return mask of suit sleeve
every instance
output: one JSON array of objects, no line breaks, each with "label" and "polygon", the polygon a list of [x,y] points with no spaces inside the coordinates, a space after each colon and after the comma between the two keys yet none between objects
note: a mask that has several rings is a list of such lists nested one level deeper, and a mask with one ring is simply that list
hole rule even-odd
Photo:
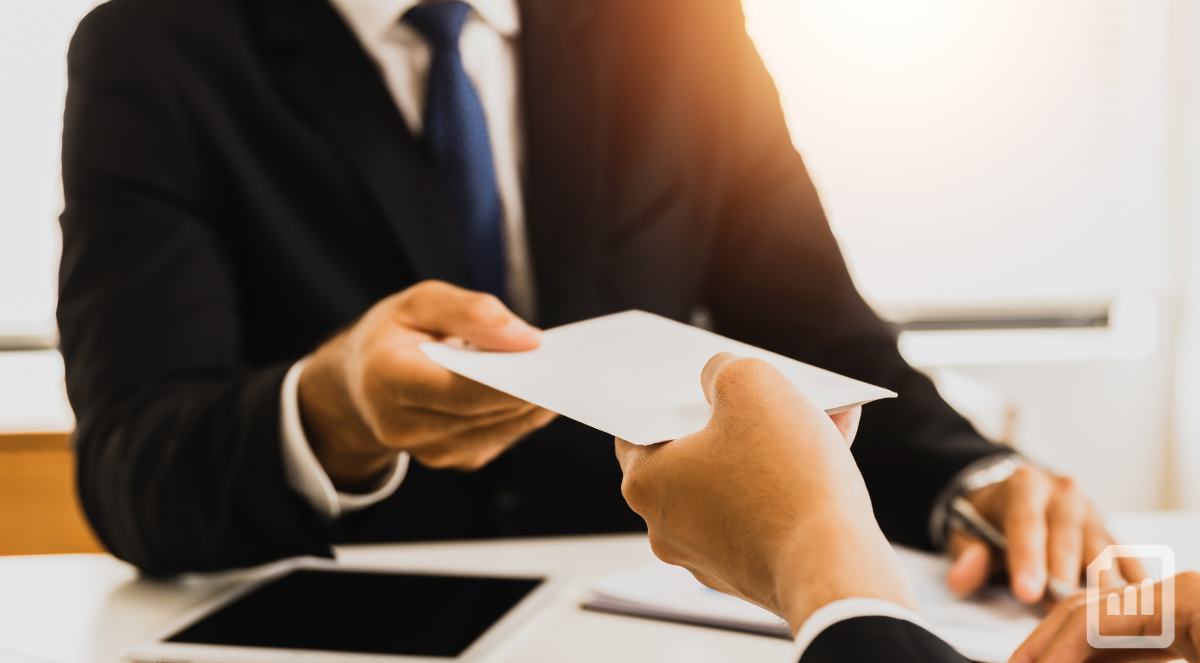
[{"label": "suit sleeve", "polygon": [[807,647],[799,659],[799,663],[846,663],[884,661],[899,663],[968,663],[965,659],[948,644],[922,627],[911,622],[890,617],[869,616],[850,619],[833,624],[818,635]]},{"label": "suit sleeve", "polygon": [[80,24],[69,50],[69,86],[63,134],[63,248],[58,315],[69,397],[77,416],[78,483],[83,506],[98,535],[113,554],[155,575],[243,566],[297,554],[330,555],[315,515],[286,487],[281,456],[279,390],[291,360],[274,366],[248,366],[241,358],[236,274],[217,230],[221,221],[209,169],[202,168],[203,146],[190,134],[186,107],[174,98],[155,48],[156,38],[116,3],[99,7]]},{"label": "suit sleeve", "polygon": [[900,355],[893,335],[857,292],[801,157],[793,146],[774,83],[745,31],[740,8],[729,7],[727,42],[720,47],[732,56],[710,79],[728,87],[715,93],[726,101],[724,143],[715,150],[724,157],[722,220],[713,244],[704,297],[718,332],[897,392],[900,398],[867,404],[853,451],[871,494],[876,515],[885,534],[892,540],[922,548],[932,547],[928,530],[930,511],[939,491],[963,468],[981,457],[1005,451],[980,437],[971,425],[942,400],[930,380],[910,367]]}]

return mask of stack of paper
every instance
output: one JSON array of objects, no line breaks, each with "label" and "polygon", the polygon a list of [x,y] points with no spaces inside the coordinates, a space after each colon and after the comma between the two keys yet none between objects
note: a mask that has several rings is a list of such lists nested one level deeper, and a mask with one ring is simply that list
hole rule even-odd
[{"label": "stack of paper", "polygon": [[645,312],[629,311],[547,330],[538,349],[519,353],[494,353],[437,343],[423,343],[420,348],[429,358],[449,370],[635,444],[646,445],[675,439],[703,429],[712,413],[700,385],[701,370],[714,355],[725,352],[762,359],[776,366],[822,409],[832,414],[881,398],[896,397],[893,392],[826,371],[725,337]]},{"label": "stack of paper", "polygon": [[[944,580],[950,562],[943,556],[897,547],[896,552],[913,586],[921,612],[937,634],[970,660],[986,663],[1004,663],[1039,623],[1040,609],[1019,604],[1004,588],[991,588],[968,600],[957,599],[947,588]],[[583,607],[608,612],[790,638],[790,627],[780,619],[762,608],[704,587],[682,568],[659,563],[605,576],[590,583],[593,596]]]},{"label": "stack of paper", "polygon": [[594,596],[584,604],[585,608],[606,612],[734,630],[791,639],[790,626],[779,617],[755,605],[708,588],[696,581],[690,572],[680,567],[659,563],[605,576],[590,584]]}]

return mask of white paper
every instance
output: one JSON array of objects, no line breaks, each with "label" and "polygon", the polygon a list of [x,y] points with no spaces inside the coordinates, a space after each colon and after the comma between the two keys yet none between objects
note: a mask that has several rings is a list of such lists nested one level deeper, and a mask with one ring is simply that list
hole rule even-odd
[{"label": "white paper", "polygon": [[628,615],[689,623],[787,638],[792,636],[787,623],[769,611],[745,601],[708,588],[698,582],[687,569],[662,563],[656,563],[600,577],[589,585],[594,597],[584,605],[588,608]]},{"label": "white paper", "polygon": [[990,586],[967,600],[959,599],[946,586],[945,577],[951,565],[948,557],[897,547],[897,554],[910,579],[921,611],[933,628],[934,633],[952,645],[966,658],[983,663],[1006,663],[1016,649],[1036,628],[1043,613],[1041,607],[1025,605],[1016,600],[1006,587]]},{"label": "white paper", "polygon": [[424,343],[420,347],[430,359],[449,370],[635,444],[646,445],[675,439],[703,429],[712,413],[700,385],[701,370],[714,355],[724,351],[762,359],[776,366],[822,409],[832,414],[878,399],[896,397],[893,392],[837,374],[691,326],[641,311],[628,311],[544,331],[540,348],[522,353],[485,352],[438,343]]},{"label": "white paper", "polygon": [[[895,550],[915,592],[920,611],[937,635],[945,640],[967,658],[982,663],[1004,663],[1039,623],[1039,608],[1022,605],[1003,587],[988,588],[978,596],[966,600],[955,597],[944,584],[950,561],[945,557],[897,546]],[[657,563],[604,576],[589,584],[594,596],[585,606],[610,612],[738,630],[790,638],[790,628],[779,617],[757,606],[707,588],[697,581],[683,568]]]}]

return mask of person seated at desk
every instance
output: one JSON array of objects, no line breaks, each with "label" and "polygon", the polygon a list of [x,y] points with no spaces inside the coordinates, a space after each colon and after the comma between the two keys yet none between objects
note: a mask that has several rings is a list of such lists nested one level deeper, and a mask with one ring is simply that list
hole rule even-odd
[{"label": "person seated at desk", "polygon": [[[641,447],[616,439],[616,454],[623,470],[622,492],[632,508],[646,519],[651,547],[660,560],[686,568],[704,585],[762,606],[787,620],[799,646],[801,663],[877,661],[959,663],[966,661],[951,646],[927,631],[900,563],[873,515],[871,497],[849,450],[861,418],[861,408],[828,417],[771,364],[723,352],[708,362],[700,379],[713,416],[704,430],[667,443]],[[1196,663],[1200,636],[1200,573],[1176,575],[1176,635],[1174,645],[1164,650],[1093,650],[1087,643],[1084,597],[1075,596],[1060,604],[1016,652],[1010,663],[1076,663],[1188,659]],[[1101,633],[1130,635],[1161,634],[1161,583],[1156,587],[1154,616],[1102,616]]]},{"label": "person seated at desk", "polygon": [[[416,347],[420,341],[458,335],[488,350],[524,350],[538,345],[538,330],[635,307],[678,320],[704,319],[721,334],[890,389],[900,398],[875,405],[854,452],[885,534],[899,542],[927,549],[941,546],[947,499],[973,486],[970,497],[1010,538],[1013,587],[1025,601],[1040,600],[1050,575],[1071,579],[1110,539],[1089,504],[1064,480],[1032,468],[996,478],[996,468],[1012,467],[1011,450],[987,442],[940,398],[931,382],[904,362],[888,329],[856,292],[803,161],[792,144],[775,86],[749,38],[739,0],[203,0],[113,0],[96,8],[80,24],[70,46],[63,140],[63,240],[58,317],[69,398],[76,414],[79,494],[93,529],[112,553],[155,575],[253,565],[292,555],[330,555],[332,543],[639,531],[645,523],[624,504],[608,436],[453,375],[428,361]],[[978,544],[964,552],[953,583],[964,592],[984,582],[991,560]]]}]

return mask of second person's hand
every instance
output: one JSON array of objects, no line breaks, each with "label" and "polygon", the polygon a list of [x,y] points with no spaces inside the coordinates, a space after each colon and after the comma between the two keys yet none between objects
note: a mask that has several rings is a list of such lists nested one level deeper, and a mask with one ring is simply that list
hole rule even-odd
[{"label": "second person's hand", "polygon": [[[1062,603],[1048,615],[1011,657],[1010,663],[1118,663],[1185,659],[1191,663],[1200,661],[1197,651],[1200,641],[1200,573],[1188,572],[1174,576],[1174,615],[1175,635],[1173,643],[1165,649],[1093,649],[1087,640],[1087,594],[1073,596]],[[1163,602],[1163,582],[1154,585],[1154,612],[1149,615],[1108,615],[1105,600],[1098,607],[1100,635],[1127,636],[1158,635],[1162,633]],[[1104,598],[1112,591],[1123,593],[1124,589],[1118,587],[1111,590],[1103,590],[1098,594]],[[1136,604],[1142,605],[1141,586],[1136,586],[1138,593]]]},{"label": "second person's hand", "polygon": [[[948,548],[955,561],[946,579],[950,589],[960,596],[969,595],[983,586],[994,571],[1003,568],[1008,571],[1010,585],[1015,597],[1026,603],[1035,603],[1046,597],[1055,602],[1077,591],[1082,569],[1113,542],[1100,517],[1069,477],[1057,476],[1030,465],[1023,465],[1004,481],[978,490],[966,498],[1007,537],[1007,553],[999,557],[986,543],[957,532],[951,534]],[[1141,581],[1146,575],[1136,559],[1122,557],[1114,570],[1103,573],[1101,580],[1105,585]],[[1047,589],[1062,586],[1065,596]]]},{"label": "second person's hand", "polygon": [[700,382],[714,410],[708,426],[700,432],[658,445],[636,446],[618,439],[615,447],[624,475],[622,490],[631,507],[646,520],[653,552],[663,561],[684,567],[705,585],[760,605],[789,621],[794,633],[815,609],[845,597],[879,598],[915,609],[915,601],[897,558],[876,523],[867,490],[847,446],[857,426],[858,409],[831,419],[776,369],[765,362],[724,353],[713,358],[704,369]]}]

